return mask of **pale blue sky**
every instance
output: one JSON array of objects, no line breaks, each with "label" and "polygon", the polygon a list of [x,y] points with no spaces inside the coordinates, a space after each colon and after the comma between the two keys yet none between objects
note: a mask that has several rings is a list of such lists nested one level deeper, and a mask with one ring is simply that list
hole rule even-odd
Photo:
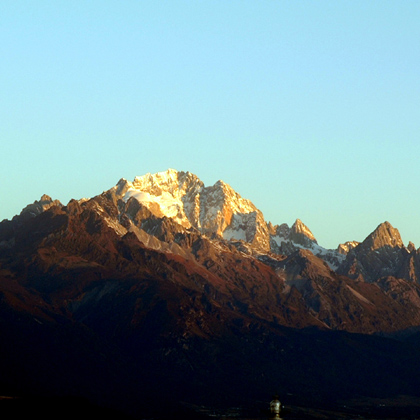
[{"label": "pale blue sky", "polygon": [[66,203],[72,198],[91,197],[115,185],[121,177],[131,180],[137,175],[174,168],[195,173],[209,186],[222,179],[255,204],[273,224],[292,223],[298,218],[308,225],[321,245],[332,248],[348,240],[362,240],[385,219],[399,229],[405,243],[410,240],[420,247],[419,153],[420,149],[420,1],[343,1],[207,0],[176,1],[94,1],[32,1],[0,1],[0,131],[2,160],[0,167],[0,220],[11,217],[45,193]]}]

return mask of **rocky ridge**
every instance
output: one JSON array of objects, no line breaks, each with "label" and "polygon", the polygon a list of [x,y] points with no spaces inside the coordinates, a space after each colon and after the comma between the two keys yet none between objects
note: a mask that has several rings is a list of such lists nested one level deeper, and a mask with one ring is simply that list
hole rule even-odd
[{"label": "rocky ridge", "polygon": [[111,191],[116,200],[121,200],[125,203],[133,199],[149,210],[156,217],[168,217],[185,228],[194,228],[199,232],[210,237],[215,236],[230,241],[242,241],[252,245],[254,250],[284,254],[289,254],[302,248],[309,249],[336,268],[342,261],[347,248],[340,246],[335,250],[328,250],[319,245],[316,239],[308,227],[298,218],[290,228],[286,223],[274,226],[265,220],[263,214],[252,202],[243,198],[228,185],[222,181],[218,181],[212,186],[208,187],[194,174],[170,169],[164,172],[136,177],[132,183],[122,178]]},{"label": "rocky ridge", "polygon": [[[131,220],[133,220],[132,208],[140,206],[149,211],[156,217],[165,217],[188,229],[192,229],[209,237],[217,237],[237,244],[250,252],[274,253],[288,256],[301,249],[307,249],[328,263],[332,269],[344,273],[349,263],[345,262],[347,253],[360,244],[353,241],[338,245],[337,249],[326,249],[320,245],[308,227],[298,218],[290,228],[287,224],[273,225],[265,220],[263,214],[252,202],[243,198],[228,185],[222,181],[218,181],[215,185],[208,187],[194,174],[170,169],[164,172],[136,177],[133,183],[123,179],[110,191],[116,201],[120,200],[125,203],[125,207],[130,209]],[[380,247],[383,254],[385,248],[380,245],[382,238],[397,238],[399,233],[386,222],[388,228],[381,232],[377,232],[374,240],[377,252]],[[395,239],[398,246],[403,246],[400,239]],[[119,206],[123,215],[124,207]]]},{"label": "rocky ridge", "polygon": [[[243,198],[226,183],[220,180],[208,188],[195,174],[169,169],[167,171],[135,177],[133,183],[122,178],[116,186],[106,191],[102,196],[107,197],[116,205],[116,213],[109,215],[99,205],[96,210],[101,213],[106,223],[121,237],[132,230],[143,241],[152,247],[170,249],[185,255],[185,251],[182,246],[178,246],[173,231],[179,235],[203,235],[207,238],[231,243],[243,252],[255,255],[262,254],[290,255],[300,250],[308,250],[324,261],[337,273],[371,282],[385,276],[402,277],[417,282],[419,270],[419,252],[411,242],[405,247],[398,231],[388,222],[381,223],[362,243],[351,241],[338,245],[337,249],[327,249],[319,245],[311,230],[298,218],[290,228],[286,223],[275,225],[265,220],[261,211],[250,201]],[[20,223],[43,212],[54,206],[63,207],[60,202],[45,195],[24,209],[19,216]],[[83,206],[84,199],[78,202]]]}]

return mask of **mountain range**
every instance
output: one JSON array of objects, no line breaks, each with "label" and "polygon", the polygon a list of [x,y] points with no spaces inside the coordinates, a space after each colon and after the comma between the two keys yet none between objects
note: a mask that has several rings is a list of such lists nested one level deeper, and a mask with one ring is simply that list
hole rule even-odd
[{"label": "mountain range", "polygon": [[291,226],[266,221],[261,211],[222,180],[208,187],[193,173],[171,170],[137,177],[131,182],[121,178],[116,185],[90,199],[73,199],[65,205],[46,195],[24,208],[18,216],[0,223],[0,394],[5,395],[80,397],[100,406],[116,409],[130,416],[167,416],[168,411],[187,407],[239,405],[253,411],[277,392],[291,404],[337,404],[357,398],[389,398],[404,395],[420,400],[420,336],[420,251],[411,242],[405,247],[397,229],[386,221],[378,225],[362,242],[349,241],[333,249],[323,249],[307,226],[299,219]]}]

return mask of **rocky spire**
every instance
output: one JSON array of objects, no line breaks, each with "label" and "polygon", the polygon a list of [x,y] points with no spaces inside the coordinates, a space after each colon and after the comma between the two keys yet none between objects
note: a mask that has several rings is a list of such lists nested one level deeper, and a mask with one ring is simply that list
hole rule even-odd
[{"label": "rocky spire", "polygon": [[402,248],[404,245],[399,232],[398,229],[394,228],[387,220],[378,226],[363,242],[364,248],[368,247],[373,250],[377,250],[386,246],[393,248],[395,247]]},{"label": "rocky spire", "polygon": [[317,243],[316,239],[308,227],[299,219],[297,219],[290,229],[289,238],[291,240],[296,244],[300,244],[304,246],[308,246],[312,243]]},{"label": "rocky spire", "polygon": [[349,277],[363,279],[369,282],[375,281],[382,277],[389,276],[397,276],[401,268],[404,264],[408,252],[404,245],[398,230],[387,221],[382,223],[370,234],[366,238],[360,245],[350,250],[342,267],[340,267],[340,274],[348,275]]}]

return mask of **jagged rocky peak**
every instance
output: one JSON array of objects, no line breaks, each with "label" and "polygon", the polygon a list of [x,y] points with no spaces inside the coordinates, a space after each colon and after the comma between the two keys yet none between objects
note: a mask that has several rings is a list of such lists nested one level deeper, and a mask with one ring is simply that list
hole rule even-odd
[{"label": "jagged rocky peak", "polygon": [[263,215],[251,201],[242,197],[228,184],[219,179],[213,186],[203,188],[200,192],[199,200],[200,212],[197,226],[203,233],[210,234],[215,233],[227,240],[242,240],[248,242],[261,249],[269,250],[270,246],[269,231],[267,224],[264,219]]},{"label": "jagged rocky peak", "polygon": [[58,206],[62,207],[61,201],[57,200],[53,200],[49,195],[43,194],[39,200],[34,201],[34,203],[28,205],[20,212],[20,217],[27,218],[34,217],[43,212],[47,210],[53,206]]},{"label": "jagged rocky peak", "polygon": [[291,228],[285,223],[275,226],[275,233],[271,235],[271,252],[279,254],[290,255],[297,251],[297,250],[304,249],[311,251],[311,253],[325,261],[333,270],[337,269],[341,264],[345,258],[345,255],[337,250],[328,249],[324,248],[318,244],[316,239],[310,229],[299,219],[297,219]]},{"label": "jagged rocky peak", "polygon": [[318,244],[316,239],[308,227],[299,219],[297,219],[290,229],[289,239],[296,243],[301,245],[308,246],[312,243]]},{"label": "jagged rocky peak", "polygon": [[52,199],[49,195],[45,194],[44,194],[40,197],[42,198],[38,201],[41,203],[50,203],[54,201]]},{"label": "jagged rocky peak", "polygon": [[126,193],[128,189],[132,188],[132,183],[125,179],[126,178],[121,178],[113,189],[109,190],[112,191],[119,197],[122,196]]},{"label": "jagged rocky peak", "polygon": [[302,237],[314,243],[318,243],[316,239],[309,228],[298,218],[290,228],[286,222],[280,225],[277,225],[274,227],[275,231],[275,235],[288,240],[291,240],[296,243],[304,245],[302,244]]},{"label": "jagged rocky peak", "polygon": [[387,221],[382,223],[357,246],[349,251],[343,264],[340,268],[339,272],[352,278],[356,278],[368,282],[372,282],[376,281],[380,278],[388,276],[398,277],[402,271],[407,271],[407,256],[410,255],[408,249],[404,245],[398,230]]},{"label": "jagged rocky peak", "polygon": [[275,234],[282,238],[288,238],[290,233],[290,227],[286,224],[288,223],[284,223],[280,225],[277,225],[275,228]]},{"label": "jagged rocky peak", "polygon": [[348,241],[343,244],[339,244],[337,248],[338,253],[345,255],[346,255],[360,243],[361,242],[355,241]]},{"label": "jagged rocky peak", "polygon": [[220,180],[213,185],[213,186],[205,188],[202,192],[200,199],[204,213],[202,212],[201,222],[204,229],[208,229],[210,225],[214,223],[214,213],[217,213],[216,219],[220,219],[221,223],[219,227],[222,233],[231,224],[234,215],[247,215],[254,212],[259,212],[253,203],[249,200],[242,198],[231,186]]},{"label": "jagged rocky peak", "polygon": [[412,252],[416,252],[416,248],[414,243],[410,241],[409,242],[407,246],[407,250],[411,253]]},{"label": "jagged rocky peak", "polygon": [[373,250],[385,247],[389,247],[393,248],[397,247],[400,248],[404,247],[404,245],[399,232],[398,229],[395,228],[387,221],[380,224],[363,242],[364,247],[368,247]]}]

